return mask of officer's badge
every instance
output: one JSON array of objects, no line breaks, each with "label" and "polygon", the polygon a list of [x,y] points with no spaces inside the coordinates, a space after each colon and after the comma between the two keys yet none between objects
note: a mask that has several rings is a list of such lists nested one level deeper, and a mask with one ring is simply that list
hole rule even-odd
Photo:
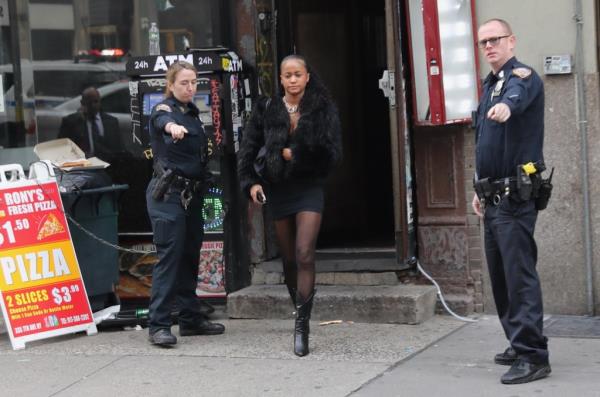
[{"label": "officer's badge", "polygon": [[172,112],[172,109],[166,104],[158,104],[155,109],[157,111],[161,111]]},{"label": "officer's badge", "polygon": [[503,78],[499,80],[498,81],[495,86],[491,96],[492,99],[497,96],[501,96],[500,95],[502,91],[502,88],[505,80]]},{"label": "officer's badge", "polygon": [[516,68],[512,70],[512,73],[518,77],[522,79],[524,79],[528,77],[532,74],[532,70],[528,68],[520,67],[521,68]]}]

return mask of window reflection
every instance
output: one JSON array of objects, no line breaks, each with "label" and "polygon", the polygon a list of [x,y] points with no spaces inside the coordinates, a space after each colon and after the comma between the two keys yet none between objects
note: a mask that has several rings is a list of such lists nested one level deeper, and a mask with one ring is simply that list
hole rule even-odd
[{"label": "window reflection", "polygon": [[[218,0],[30,0],[17,2],[18,26],[11,27],[7,17],[2,19],[1,34],[0,71],[4,96],[4,112],[0,106],[0,146],[4,148],[28,146],[57,137],[62,118],[71,113],[81,112],[81,92],[88,87],[97,87],[100,93],[103,111],[119,118],[119,132],[123,142],[131,142],[128,88],[125,73],[125,60],[128,55],[139,56],[148,54],[148,32],[151,22],[158,22],[161,53],[181,52],[190,47],[203,47],[226,46],[223,32],[229,27],[224,2]],[[20,94],[22,101],[15,100],[15,86]],[[140,152],[139,148],[125,147],[125,151]]]}]

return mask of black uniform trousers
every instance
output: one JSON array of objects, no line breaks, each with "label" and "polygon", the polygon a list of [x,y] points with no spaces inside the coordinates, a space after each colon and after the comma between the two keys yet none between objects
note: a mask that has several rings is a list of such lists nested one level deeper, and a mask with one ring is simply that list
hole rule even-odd
[{"label": "black uniform trousers", "polygon": [[159,260],[154,267],[152,277],[152,287],[149,311],[149,329],[150,335],[160,329],[170,329],[172,324],[171,315],[174,302],[179,312],[178,321],[180,326],[193,327],[195,322],[201,317],[199,303],[196,293],[200,250],[204,234],[202,212],[203,201],[201,197],[194,197],[186,210],[182,206],[180,198],[181,189],[169,190],[167,200],[153,200],[151,193],[157,179],[153,178],[148,185],[146,196],[148,213],[150,217],[154,236],[153,240],[156,247]]},{"label": "black uniform trousers", "polygon": [[494,298],[499,318],[507,338],[519,357],[525,361],[537,364],[548,362],[547,338],[543,334],[543,308],[541,288],[536,268],[537,256],[537,247],[533,236],[537,217],[537,211],[533,200],[523,202],[505,195],[499,204],[486,207],[484,220],[485,232],[485,251],[488,264]]}]

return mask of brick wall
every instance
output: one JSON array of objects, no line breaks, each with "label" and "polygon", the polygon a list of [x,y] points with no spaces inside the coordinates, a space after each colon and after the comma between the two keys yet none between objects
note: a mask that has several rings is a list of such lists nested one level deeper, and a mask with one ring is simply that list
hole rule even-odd
[{"label": "brick wall", "polygon": [[480,218],[474,212],[471,205],[474,194],[472,183],[473,177],[475,170],[475,134],[473,129],[466,128],[464,138],[464,158],[465,185],[467,205],[467,242],[468,252],[467,259],[470,277],[469,283],[473,296],[474,312],[481,313],[484,309],[482,269],[484,261],[483,246],[481,236]]}]

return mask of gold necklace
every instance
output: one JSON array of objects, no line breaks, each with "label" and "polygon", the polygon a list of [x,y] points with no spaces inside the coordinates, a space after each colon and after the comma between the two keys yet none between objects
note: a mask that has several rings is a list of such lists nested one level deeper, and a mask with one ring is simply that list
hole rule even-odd
[{"label": "gold necklace", "polygon": [[297,113],[298,111],[298,105],[291,105],[286,101],[285,97],[283,97],[283,101],[288,113],[291,114]]}]

